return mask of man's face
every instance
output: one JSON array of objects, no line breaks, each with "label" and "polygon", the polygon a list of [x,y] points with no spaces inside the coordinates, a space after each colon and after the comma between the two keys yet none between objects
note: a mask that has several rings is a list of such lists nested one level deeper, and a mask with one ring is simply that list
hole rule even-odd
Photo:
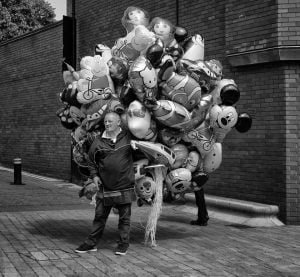
[{"label": "man's face", "polygon": [[115,131],[119,128],[120,120],[119,116],[116,114],[107,114],[104,120],[105,130],[109,132]]}]

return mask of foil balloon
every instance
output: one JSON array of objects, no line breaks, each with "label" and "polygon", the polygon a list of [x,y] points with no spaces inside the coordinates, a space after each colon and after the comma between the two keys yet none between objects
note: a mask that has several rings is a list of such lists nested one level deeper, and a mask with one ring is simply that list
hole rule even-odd
[{"label": "foil balloon", "polygon": [[225,129],[232,129],[237,122],[238,116],[236,109],[232,106],[217,105],[213,105],[210,110],[209,112],[209,116],[210,124],[212,127],[217,127]]},{"label": "foil balloon", "polygon": [[150,126],[144,138],[146,140],[154,142],[156,140],[157,136],[157,125],[155,121],[151,119],[150,124]]},{"label": "foil balloon", "polygon": [[187,110],[191,111],[200,101],[201,95],[201,89],[198,83],[192,78],[189,75],[183,76],[173,72],[171,76],[165,82],[161,82],[160,86],[162,87],[162,92],[168,99],[180,104],[184,106]]},{"label": "foil balloon", "polygon": [[223,79],[216,81],[214,89],[209,93],[213,96],[214,102],[213,100],[214,104],[218,104],[231,105],[235,104],[239,99],[240,97],[240,92],[234,80],[230,79]]},{"label": "foil balloon", "polygon": [[107,110],[109,102],[109,100],[104,100],[100,99],[88,104],[83,104],[81,108],[81,110],[86,116],[86,117],[82,123],[83,124],[85,125],[87,130],[91,130],[96,127],[101,120],[103,120]]},{"label": "foil balloon", "polygon": [[238,115],[238,119],[236,125],[234,126],[238,132],[243,133],[247,132],[251,127],[252,125],[252,120],[251,116],[247,113],[242,113]]},{"label": "foil balloon", "polygon": [[136,100],[137,101],[134,101],[130,104],[126,113],[126,118],[128,127],[131,133],[136,137],[141,139],[145,138],[148,133],[150,127],[151,117],[150,113],[149,112],[142,103]]},{"label": "foil balloon", "polygon": [[[216,134],[219,130],[225,130],[228,132],[223,132],[224,136],[225,135],[236,125],[238,119],[238,115],[236,109],[232,106],[228,106],[220,105],[222,106],[217,105],[213,105],[210,110],[209,113],[209,119],[210,125],[213,129]],[[221,131],[220,136],[222,133]]]},{"label": "foil balloon", "polygon": [[195,129],[190,131],[190,132],[184,134],[183,139],[184,141],[192,143],[197,149],[201,155],[203,157],[209,153],[212,149],[215,142],[215,140],[212,131],[209,126],[206,125],[205,120],[200,126]]},{"label": "foil balloon", "polygon": [[73,84],[69,84],[67,88],[66,87],[60,95],[60,97],[61,101],[72,106],[75,106],[80,107],[81,104],[78,102],[77,97],[78,91],[75,84],[76,83],[75,81],[73,86]]},{"label": "foil balloon", "polygon": [[220,167],[222,160],[222,144],[217,142],[213,145],[212,150],[205,156],[203,163],[203,169],[205,173],[210,173],[214,171]]},{"label": "foil balloon", "polygon": [[171,149],[160,143],[156,143],[147,141],[140,141],[132,140],[131,143],[131,147],[132,145],[133,149],[138,149],[142,151],[146,156],[149,159],[156,163],[162,164],[168,167],[169,167],[175,162],[175,158],[176,158],[175,154]]},{"label": "foil balloon", "polygon": [[162,142],[169,147],[171,147],[178,143],[182,138],[184,134],[185,133],[181,132],[178,130],[176,129],[164,128],[159,130],[159,137]]},{"label": "foil balloon", "polygon": [[78,107],[74,106],[70,106],[69,111],[69,113],[73,120],[77,125],[80,125],[85,118],[86,116]]},{"label": "foil balloon", "polygon": [[197,34],[196,35],[189,37],[191,38],[186,39],[183,45],[184,53],[182,56],[182,59],[187,59],[192,61],[203,60],[204,60],[204,39],[201,35]]},{"label": "foil balloon", "polygon": [[174,47],[178,46],[178,44],[174,37],[175,27],[169,20],[158,17],[154,17],[151,21],[148,28],[155,33],[156,37],[160,39],[162,41],[165,48]]},{"label": "foil balloon", "polygon": [[187,169],[192,173],[195,172],[199,165],[199,164],[202,160],[199,153],[196,151],[193,151],[189,152],[186,162],[184,166]]},{"label": "foil balloon", "polygon": [[120,84],[124,83],[128,76],[128,72],[129,68],[128,63],[122,59],[117,57],[112,57],[108,62],[109,71],[110,75],[114,82],[118,83],[116,84]]},{"label": "foil balloon", "polygon": [[105,75],[106,76],[97,77],[97,79],[88,80],[86,79],[80,79],[78,82],[78,86],[77,101],[82,104],[87,104],[95,101],[101,99],[107,99],[111,97],[114,93],[114,85],[110,77]]},{"label": "foil balloon", "polygon": [[214,59],[207,61],[200,60],[194,61],[184,59],[180,59],[177,65],[177,72],[182,75],[187,74],[197,81],[201,87],[202,93],[209,93],[213,89],[215,85],[215,81],[221,80],[222,76],[222,71],[223,67],[219,61]]},{"label": "foil balloon", "polygon": [[141,56],[135,60],[130,67],[128,74],[130,84],[137,96],[138,100],[142,102],[146,99],[155,99],[157,92],[157,77],[156,72],[154,68],[151,64],[144,56]]},{"label": "foil balloon", "polygon": [[86,69],[91,70],[92,64],[94,60],[94,57],[90,56],[83,56],[85,57],[81,58],[80,63],[80,68],[82,69]]},{"label": "foil balloon", "polygon": [[145,203],[151,204],[152,200],[153,195],[154,197],[155,191],[155,187],[156,185],[154,181],[151,177],[147,176],[144,176],[136,181],[135,190],[138,197],[145,201],[147,202]]},{"label": "foil balloon", "polygon": [[191,118],[191,115],[186,108],[179,104],[175,102],[168,100],[160,100],[155,102],[155,104],[151,107],[154,118],[160,122],[164,125],[169,127],[179,129],[183,129],[189,122]]},{"label": "foil balloon", "polygon": [[67,129],[73,129],[77,127],[78,125],[72,118],[70,115],[70,107],[68,106],[65,107],[60,109],[56,112],[56,114],[60,120],[61,124]]},{"label": "foil balloon", "polygon": [[144,168],[149,165],[149,160],[147,159],[141,159],[137,161],[134,161],[133,165],[135,177],[135,180],[137,180],[145,176],[146,172]]},{"label": "foil balloon", "polygon": [[[145,40],[144,42],[143,39],[139,39],[135,40],[136,34],[136,29],[140,27],[147,27],[149,24],[149,16],[148,12],[141,8],[137,7],[133,7],[131,6],[126,9],[122,18],[122,25],[126,28],[127,34],[125,37],[118,39],[112,49],[112,54],[125,60],[131,63],[139,56],[141,51],[140,48],[143,43],[145,44]],[[153,36],[154,39],[154,33]]]},{"label": "foil balloon", "polygon": [[191,181],[192,177],[191,173],[188,169],[184,168],[179,168],[173,170],[169,172],[165,179],[166,185],[167,183],[168,188],[172,193],[177,194],[185,192],[189,189],[191,188]]},{"label": "foil balloon", "polygon": [[209,110],[213,102],[213,97],[209,94],[205,94],[205,95],[201,97],[200,103],[192,110],[191,115],[191,121],[184,126],[184,131],[187,132],[188,132],[194,129],[204,122],[204,121],[206,118]]},{"label": "foil balloon", "polygon": [[186,161],[188,157],[189,153],[189,152],[186,146],[182,144],[177,144],[173,146],[172,145],[171,149],[175,154],[175,161],[173,165],[172,164],[171,169],[176,169],[182,167],[182,166]]}]

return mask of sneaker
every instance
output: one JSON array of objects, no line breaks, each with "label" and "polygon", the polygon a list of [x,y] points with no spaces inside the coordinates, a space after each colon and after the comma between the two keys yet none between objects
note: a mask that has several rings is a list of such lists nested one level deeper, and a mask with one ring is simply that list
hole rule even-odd
[{"label": "sneaker", "polygon": [[118,244],[118,246],[115,251],[115,254],[118,255],[126,255],[128,247],[128,245],[126,244]]},{"label": "sneaker", "polygon": [[97,248],[94,246],[84,243],[82,244],[76,249],[75,248],[75,252],[80,253],[84,253],[97,251]]}]

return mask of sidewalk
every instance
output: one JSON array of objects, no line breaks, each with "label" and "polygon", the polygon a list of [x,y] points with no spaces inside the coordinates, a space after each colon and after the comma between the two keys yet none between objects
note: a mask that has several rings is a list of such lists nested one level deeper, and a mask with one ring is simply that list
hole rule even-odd
[{"label": "sidewalk", "polygon": [[141,207],[133,206],[131,237],[131,244],[127,255],[122,257],[114,255],[113,249],[116,245],[118,216],[112,213],[107,222],[107,226],[97,252],[86,254],[78,254],[73,251],[83,240],[89,232],[94,213],[94,209],[89,200],[78,198],[78,186],[57,180],[35,176],[22,176],[24,185],[10,185],[13,180],[13,173],[0,168],[0,276],[145,276],[300,276],[300,226],[252,227],[232,223],[211,218],[207,227],[191,226],[188,221],[195,218],[194,210],[186,205],[178,206],[168,204],[163,206],[163,211],[158,223],[156,237],[158,246],[153,248],[143,245],[145,226],[149,208],[145,206]]}]

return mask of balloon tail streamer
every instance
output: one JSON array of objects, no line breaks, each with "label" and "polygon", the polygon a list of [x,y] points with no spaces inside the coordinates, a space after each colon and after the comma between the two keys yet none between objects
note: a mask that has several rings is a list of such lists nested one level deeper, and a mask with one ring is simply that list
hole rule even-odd
[{"label": "balloon tail streamer", "polygon": [[155,236],[156,232],[157,222],[160,216],[162,209],[162,201],[163,197],[162,193],[163,187],[163,168],[161,167],[158,167],[154,168],[154,180],[156,184],[155,190],[155,194],[149,215],[146,227],[145,236],[145,245],[149,244],[148,243],[149,238],[150,240],[150,246],[153,247],[157,246]]}]

